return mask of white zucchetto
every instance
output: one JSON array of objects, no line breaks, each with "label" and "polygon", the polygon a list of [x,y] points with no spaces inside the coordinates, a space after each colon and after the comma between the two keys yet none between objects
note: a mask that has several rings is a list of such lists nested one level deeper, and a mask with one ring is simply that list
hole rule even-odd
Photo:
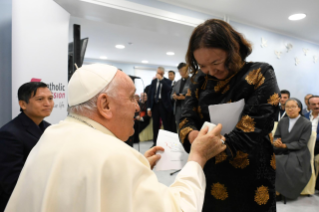
[{"label": "white zucchetto", "polygon": [[84,66],[83,66],[75,71],[70,80],[68,86],[68,102],[69,106],[73,106],[78,105],[85,102],[89,100],[99,93],[102,89],[108,85],[114,77],[117,72],[117,68],[113,66],[102,64],[93,64]]}]

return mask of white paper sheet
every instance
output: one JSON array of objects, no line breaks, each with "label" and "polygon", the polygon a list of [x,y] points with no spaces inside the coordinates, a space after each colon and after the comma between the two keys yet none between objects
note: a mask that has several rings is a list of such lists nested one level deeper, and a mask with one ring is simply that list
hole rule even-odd
[{"label": "white paper sheet", "polygon": [[241,99],[240,101],[224,104],[212,105],[208,106],[211,123],[218,125],[219,123],[223,125],[221,133],[223,135],[232,131],[235,127],[239,120],[245,104],[245,100]]},{"label": "white paper sheet", "polygon": [[161,158],[157,163],[154,169],[158,171],[163,170],[175,170],[182,169],[182,168],[186,163],[188,159],[188,155],[185,151],[182,145],[179,140],[178,135],[177,133],[173,133],[165,130],[160,129],[158,135],[157,142],[157,146],[161,146],[166,150],[163,152],[158,152],[156,153],[161,155]]}]

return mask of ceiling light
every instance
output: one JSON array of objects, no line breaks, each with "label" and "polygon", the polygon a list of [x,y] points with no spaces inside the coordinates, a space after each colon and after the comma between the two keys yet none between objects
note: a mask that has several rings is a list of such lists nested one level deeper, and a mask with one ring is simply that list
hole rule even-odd
[{"label": "ceiling light", "polygon": [[304,19],[306,16],[306,14],[305,14],[299,13],[301,14],[294,14],[288,17],[288,19],[293,21],[298,20]]},{"label": "ceiling light", "polygon": [[119,49],[124,49],[126,47],[123,45],[116,45],[115,47]]},{"label": "ceiling light", "polygon": [[99,58],[104,60],[108,58],[105,56],[99,56],[101,57]]},{"label": "ceiling light", "polygon": [[145,64],[149,62],[147,60],[143,60],[142,63],[146,63]]},{"label": "ceiling light", "polygon": [[171,56],[176,54],[173,52],[167,52],[166,54]]}]

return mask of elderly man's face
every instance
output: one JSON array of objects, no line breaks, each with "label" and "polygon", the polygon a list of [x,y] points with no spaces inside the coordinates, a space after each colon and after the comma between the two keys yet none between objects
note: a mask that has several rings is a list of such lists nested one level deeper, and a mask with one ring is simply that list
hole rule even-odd
[{"label": "elderly man's face", "polygon": [[112,98],[112,119],[111,117],[112,127],[111,132],[118,138],[123,141],[126,141],[130,136],[134,134],[134,121],[135,113],[141,110],[136,100],[135,95],[136,90],[133,82],[126,74],[122,72],[118,72],[118,77],[122,78],[116,90],[116,97]]},{"label": "elderly man's face", "polygon": [[161,75],[163,78],[164,74],[164,71],[160,70],[162,69],[157,69],[157,74]]}]

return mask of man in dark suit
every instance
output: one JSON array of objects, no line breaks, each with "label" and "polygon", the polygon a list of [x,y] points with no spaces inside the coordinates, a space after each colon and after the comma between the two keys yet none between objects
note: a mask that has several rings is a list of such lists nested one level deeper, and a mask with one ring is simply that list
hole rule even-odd
[{"label": "man in dark suit", "polygon": [[310,94],[307,94],[304,99],[306,105],[307,106],[303,109],[302,114],[305,115],[310,112],[310,105],[308,100],[310,100],[308,99],[314,95]]},{"label": "man in dark suit", "polygon": [[156,145],[156,142],[160,124],[160,120],[161,118],[165,130],[170,130],[170,126],[169,121],[167,115],[168,114],[172,112],[172,108],[170,96],[171,92],[171,83],[172,83],[169,79],[165,78],[164,77],[164,73],[165,71],[163,67],[158,67],[156,77],[152,82],[148,93],[148,107],[147,112],[149,116],[153,118],[153,132],[154,138],[153,136],[154,145]]},{"label": "man in dark suit", "polygon": [[189,75],[188,66],[184,63],[180,63],[177,67],[181,76],[181,79],[177,81],[173,89],[172,88],[172,93],[171,97],[174,101],[173,109],[175,117],[175,120],[177,131],[179,131],[179,125],[181,116],[181,112],[183,104],[184,104],[185,96],[189,87],[191,83]]},{"label": "man in dark suit", "polygon": [[53,97],[51,92],[45,83],[39,82],[30,82],[22,85],[18,91],[18,96],[21,113],[15,118],[0,129],[0,211],[4,211],[6,205],[16,184],[21,171],[31,150],[38,141],[44,131],[50,124],[43,120],[45,117],[49,116],[54,106]]},{"label": "man in dark suit", "polygon": [[277,118],[276,116],[276,121],[280,122],[279,121],[284,117],[287,117],[287,115],[285,111],[285,105],[286,101],[290,98],[290,92],[287,90],[281,90],[280,104],[280,108]]},{"label": "man in dark suit", "polygon": [[[177,131],[176,132],[175,116],[173,110],[172,112],[168,114],[169,130],[169,131],[174,132],[176,133]],[[171,90],[173,90],[176,84],[175,77],[175,72],[173,70],[169,70],[168,73],[168,77],[170,81],[171,79]],[[174,100],[171,100],[171,104],[173,107],[174,103]],[[171,97],[171,94],[170,95]]]}]

